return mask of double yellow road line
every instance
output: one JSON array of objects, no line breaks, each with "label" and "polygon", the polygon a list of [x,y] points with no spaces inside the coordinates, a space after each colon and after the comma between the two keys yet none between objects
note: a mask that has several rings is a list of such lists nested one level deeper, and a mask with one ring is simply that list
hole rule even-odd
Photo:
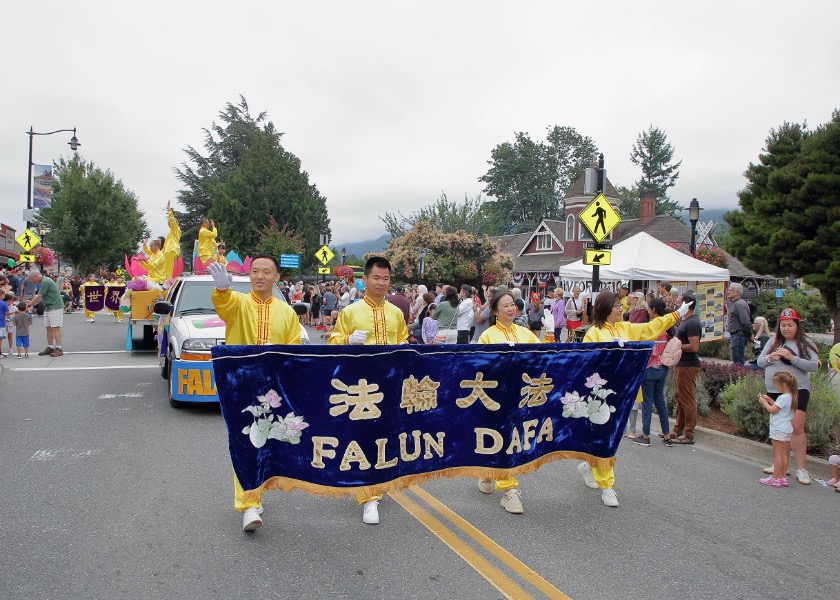
[{"label": "double yellow road line", "polygon": [[[413,486],[407,490],[392,492],[388,495],[464,560],[507,598],[519,600],[534,599],[533,594],[484,557],[461,537],[456,530],[466,535],[508,569],[547,598],[559,600],[571,600],[568,596],[560,591],[494,541],[427,492],[418,486]],[[415,497],[438,515],[433,514],[414,499]],[[447,524],[439,516],[446,520]]]}]

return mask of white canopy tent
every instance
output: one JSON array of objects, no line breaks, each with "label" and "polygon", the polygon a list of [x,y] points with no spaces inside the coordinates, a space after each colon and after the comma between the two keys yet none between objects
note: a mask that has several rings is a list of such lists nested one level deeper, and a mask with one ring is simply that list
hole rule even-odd
[{"label": "white canopy tent", "polygon": [[[600,267],[599,278],[603,281],[655,280],[660,281],[708,282],[729,282],[729,269],[715,266],[693,258],[661,242],[647,233],[641,232],[615,245],[612,249],[611,264]],[[592,279],[592,266],[584,265],[581,259],[560,268],[559,275],[564,280],[586,281]]]}]

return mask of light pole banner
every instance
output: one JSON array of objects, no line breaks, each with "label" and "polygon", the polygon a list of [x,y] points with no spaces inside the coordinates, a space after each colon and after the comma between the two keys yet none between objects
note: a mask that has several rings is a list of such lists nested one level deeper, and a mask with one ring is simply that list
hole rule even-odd
[{"label": "light pole banner", "polygon": [[652,343],[628,342],[621,347],[614,343],[429,346],[214,346],[210,352],[234,470],[247,496],[256,498],[260,489],[302,490],[324,496],[385,493],[438,477],[474,477],[507,478],[559,459],[577,459],[602,468],[611,467],[653,347]]},{"label": "light pole banner", "polygon": [[41,208],[48,208],[51,206],[52,194],[52,165],[41,165],[33,164],[33,190],[32,207],[36,209]]}]

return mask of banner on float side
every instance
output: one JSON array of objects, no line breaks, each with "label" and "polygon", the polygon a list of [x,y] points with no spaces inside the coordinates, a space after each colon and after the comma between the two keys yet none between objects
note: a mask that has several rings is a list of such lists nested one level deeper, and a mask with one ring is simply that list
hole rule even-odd
[{"label": "banner on float side", "polygon": [[122,296],[125,292],[127,286],[121,285],[123,286],[105,286],[105,292],[104,307],[109,310],[114,311],[120,311],[120,303]]},{"label": "banner on float side", "polygon": [[42,165],[32,164],[33,181],[32,194],[32,208],[36,209],[41,208],[47,208],[51,207],[52,193],[52,165]]},{"label": "banner on float side", "polygon": [[102,311],[105,306],[105,287],[102,285],[86,285],[81,288],[83,292],[84,306],[85,310],[92,312]]},{"label": "banner on float side", "polygon": [[227,428],[232,466],[247,496],[254,497],[260,489],[302,490],[321,495],[388,493],[438,476],[504,478],[535,469],[549,461],[574,457],[602,467],[611,466],[650,354],[652,343],[629,342],[620,348],[617,343],[459,346],[217,346],[212,349],[216,386]]}]

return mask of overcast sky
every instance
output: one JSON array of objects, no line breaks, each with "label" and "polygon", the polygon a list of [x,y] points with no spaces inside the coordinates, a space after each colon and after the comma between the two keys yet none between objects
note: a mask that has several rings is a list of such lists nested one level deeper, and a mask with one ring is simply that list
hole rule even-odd
[{"label": "overcast sky", "polygon": [[[335,243],[377,238],[385,229],[377,216],[400,209],[406,214],[436,200],[443,190],[452,200],[479,194],[492,148],[522,130],[541,140],[548,125],[570,126],[593,138],[605,156],[608,178],[616,185],[632,185],[641,174],[628,158],[637,134],[652,124],[664,130],[683,164],[671,197],[686,207],[693,196],[706,208],[736,208],[746,166],[757,159],[769,130],[785,121],[825,123],[840,104],[840,1],[828,0],[797,3],[769,0],[758,2],[563,2],[559,0],[512,2],[358,2],[338,1],[300,2],[58,2],[8,2],[0,22],[0,80],[5,91],[0,116],[0,221],[20,230],[26,201],[26,162],[30,125],[38,132],[77,127],[82,157],[112,171],[138,198],[153,234],[166,234],[164,206],[180,187],[172,169],[185,161],[184,147],[202,148],[203,133],[226,104],[245,96],[253,115],[265,111],[326,199]],[[69,153],[69,133],[34,138],[34,163],[47,163]]]}]

